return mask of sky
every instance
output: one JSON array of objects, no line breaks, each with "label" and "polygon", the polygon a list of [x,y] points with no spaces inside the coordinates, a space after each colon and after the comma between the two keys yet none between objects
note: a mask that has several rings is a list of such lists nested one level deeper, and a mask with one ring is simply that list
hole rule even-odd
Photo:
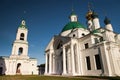
[{"label": "sky", "polygon": [[86,20],[85,16],[88,10],[88,3],[92,4],[91,5],[91,7],[97,14],[98,12],[101,27],[103,27],[105,26],[103,21],[106,15],[111,21],[111,23],[115,32],[120,33],[120,0],[0,0],[0,56],[10,56],[11,54],[12,48],[12,44],[16,38],[16,33],[18,28],[21,23],[22,19],[25,19],[26,23],[27,26],[29,31],[28,32],[29,51],[28,54],[30,57],[37,58],[38,62],[38,64],[42,64],[45,63],[45,49],[48,44],[53,36],[59,34],[64,26],[69,22],[69,16],[73,8],[75,13],[79,16],[78,17],[79,22],[85,26],[87,26],[86,24]]}]

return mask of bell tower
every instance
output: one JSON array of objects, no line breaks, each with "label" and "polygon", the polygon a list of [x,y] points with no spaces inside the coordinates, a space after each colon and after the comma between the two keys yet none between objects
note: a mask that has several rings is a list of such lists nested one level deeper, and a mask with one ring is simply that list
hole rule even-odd
[{"label": "bell tower", "polygon": [[21,59],[25,58],[25,59],[29,58],[28,55],[28,43],[27,38],[28,30],[26,26],[25,20],[22,20],[22,21],[17,31],[16,38],[16,39],[13,44],[12,51],[10,58],[21,58]]}]

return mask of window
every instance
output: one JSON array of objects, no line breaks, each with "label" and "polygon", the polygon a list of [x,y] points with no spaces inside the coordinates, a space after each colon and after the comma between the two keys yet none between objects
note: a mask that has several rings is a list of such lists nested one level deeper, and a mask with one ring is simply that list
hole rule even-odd
[{"label": "window", "polygon": [[85,36],[84,32],[83,34],[82,32],[82,36]]},{"label": "window", "polygon": [[103,40],[103,37],[100,37],[100,42],[104,41]]},{"label": "window", "polygon": [[74,21],[77,21],[77,19],[78,18],[74,17]]},{"label": "window", "polygon": [[97,69],[101,69],[101,67],[100,56],[98,54],[96,55],[95,56],[96,67]]},{"label": "window", "polygon": [[73,37],[75,37],[75,34],[73,34]]},{"label": "window", "polygon": [[99,42],[97,38],[94,38],[95,44],[97,44]]},{"label": "window", "polygon": [[24,40],[24,33],[21,33],[20,36],[20,40]]},{"label": "window", "polygon": [[85,45],[85,49],[89,48],[89,46],[87,42]]},{"label": "window", "polygon": [[18,55],[21,55],[23,53],[23,49],[24,48],[20,47],[18,53]]},{"label": "window", "polygon": [[90,58],[89,56],[86,57],[87,69],[90,70],[91,70]]}]

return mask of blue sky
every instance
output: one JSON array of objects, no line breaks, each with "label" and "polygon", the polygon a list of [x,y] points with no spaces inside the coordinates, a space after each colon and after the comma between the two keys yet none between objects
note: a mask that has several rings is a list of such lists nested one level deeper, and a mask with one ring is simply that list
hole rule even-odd
[{"label": "blue sky", "polygon": [[68,17],[69,17],[70,14],[72,9],[72,4],[74,8],[74,10],[78,16],[79,22],[86,26],[86,21],[85,16],[88,10],[88,3],[89,1],[92,5],[92,9],[93,8],[95,12],[97,12],[99,16],[100,22],[101,27],[104,27],[104,25],[103,21],[105,17],[106,16],[111,19],[111,22],[113,26],[114,31],[118,33],[120,33],[120,0],[0,0],[0,56],[9,56],[11,53],[12,48],[12,44],[16,37],[16,31],[20,24],[22,19],[24,18],[26,22],[26,24],[29,30],[28,35],[29,49],[29,53],[28,53],[30,57],[33,57],[38,59],[38,64],[41,64],[45,62],[45,58],[44,53],[45,48],[53,36],[53,35],[58,34],[60,33],[62,29],[69,21]]}]

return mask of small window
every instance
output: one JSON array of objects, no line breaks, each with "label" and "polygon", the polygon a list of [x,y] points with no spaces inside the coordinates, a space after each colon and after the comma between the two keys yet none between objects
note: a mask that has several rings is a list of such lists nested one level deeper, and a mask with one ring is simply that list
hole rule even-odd
[{"label": "small window", "polygon": [[91,68],[90,57],[88,55],[86,58],[87,70],[91,70]]},{"label": "small window", "polygon": [[98,54],[96,55],[95,56],[96,67],[97,69],[101,69],[101,67],[100,56]]},{"label": "small window", "polygon": [[73,37],[75,37],[75,34],[73,34]]},{"label": "small window", "polygon": [[104,41],[103,40],[103,37],[100,37],[100,42]]},{"label": "small window", "polygon": [[89,48],[89,46],[87,42],[85,45],[85,49]]},{"label": "small window", "polygon": [[82,32],[82,36],[85,36],[84,32],[83,34]]},{"label": "small window", "polygon": [[24,33],[21,33],[20,36],[20,40],[24,40]]},{"label": "small window", "polygon": [[94,38],[95,44],[97,44],[99,42],[97,38]]},{"label": "small window", "polygon": [[74,17],[74,21],[77,21],[77,19],[78,18]]}]

